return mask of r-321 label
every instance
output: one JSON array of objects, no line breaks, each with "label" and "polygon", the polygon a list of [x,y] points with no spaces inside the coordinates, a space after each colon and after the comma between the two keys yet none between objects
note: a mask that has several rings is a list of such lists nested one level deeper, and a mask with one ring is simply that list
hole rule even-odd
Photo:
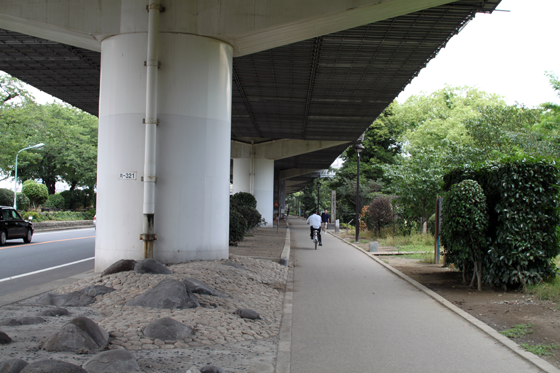
[{"label": "r-321 label", "polygon": [[136,180],[137,178],[137,173],[135,172],[123,172],[119,173],[119,179],[126,180]]}]

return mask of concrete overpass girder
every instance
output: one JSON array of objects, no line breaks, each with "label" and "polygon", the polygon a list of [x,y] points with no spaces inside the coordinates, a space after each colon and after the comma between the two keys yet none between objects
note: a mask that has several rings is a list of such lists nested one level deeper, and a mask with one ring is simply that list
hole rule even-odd
[{"label": "concrete overpass girder", "polygon": [[[222,1],[178,0],[163,0],[162,4],[167,10],[162,14],[161,33],[183,33],[215,38],[233,46],[233,57],[241,56],[375,22],[452,2],[448,0],[330,0],[302,2],[298,0],[234,0]],[[6,29],[96,51],[101,51],[101,41],[115,34],[147,32],[147,15],[145,8],[149,1],[127,0],[102,0],[98,1],[80,0],[0,0],[0,28]]]}]

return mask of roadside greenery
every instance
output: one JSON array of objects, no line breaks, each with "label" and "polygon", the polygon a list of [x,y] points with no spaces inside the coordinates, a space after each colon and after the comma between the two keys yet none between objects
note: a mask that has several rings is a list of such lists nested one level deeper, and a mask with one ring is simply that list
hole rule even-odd
[{"label": "roadside greenery", "polygon": [[229,244],[235,246],[244,239],[248,230],[258,227],[266,223],[256,208],[257,202],[254,196],[249,193],[243,192],[239,192],[230,197],[230,211],[229,234]]},{"label": "roadside greenery", "polygon": [[512,328],[502,331],[500,331],[500,334],[512,339],[516,338],[520,338],[525,336],[528,334],[532,334],[534,331],[530,328],[534,326],[531,324],[518,324],[520,325],[516,325]]}]

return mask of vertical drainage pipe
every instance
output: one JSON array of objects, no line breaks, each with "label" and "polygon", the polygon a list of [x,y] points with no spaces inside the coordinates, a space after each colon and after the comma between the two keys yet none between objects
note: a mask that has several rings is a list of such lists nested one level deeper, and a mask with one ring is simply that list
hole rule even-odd
[{"label": "vertical drainage pipe", "polygon": [[250,194],[254,196],[255,192],[254,190],[255,178],[255,157],[254,140],[251,140],[251,154],[250,175]]},{"label": "vertical drainage pipe", "polygon": [[157,239],[154,223],[155,201],[156,165],[156,137],[157,115],[157,81],[158,59],[159,23],[159,17],[161,9],[159,0],[153,0],[148,6],[148,34],[147,57],[146,65],[147,69],[146,96],[145,139],[144,184],[143,211],[143,232],[140,237],[143,242],[143,258],[153,258],[153,241]]}]

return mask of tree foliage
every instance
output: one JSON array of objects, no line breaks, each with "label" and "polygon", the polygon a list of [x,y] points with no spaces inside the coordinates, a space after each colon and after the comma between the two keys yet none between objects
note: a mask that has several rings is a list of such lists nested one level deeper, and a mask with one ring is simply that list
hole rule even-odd
[{"label": "tree foliage", "polygon": [[97,118],[68,105],[55,103],[46,105],[39,105],[34,102],[29,94],[21,88],[21,84],[17,79],[3,75],[0,79],[0,147],[0,172],[4,178],[14,174],[16,153],[23,148],[39,143],[46,144],[41,150],[32,149],[20,153],[18,159],[18,180],[32,179],[41,180],[48,188],[50,194],[55,194],[55,183],[61,180],[66,182],[72,190],[78,187],[94,188],[96,181],[97,155]]},{"label": "tree foliage", "polygon": [[444,199],[443,205],[442,242],[449,256],[461,262],[455,263],[463,266],[464,275],[466,267],[464,262],[469,258],[472,262],[474,269],[472,287],[476,276],[478,280],[478,291],[482,290],[482,267],[484,250],[488,244],[487,231],[489,217],[488,216],[486,200],[483,190],[475,180],[464,180],[452,186]]}]

